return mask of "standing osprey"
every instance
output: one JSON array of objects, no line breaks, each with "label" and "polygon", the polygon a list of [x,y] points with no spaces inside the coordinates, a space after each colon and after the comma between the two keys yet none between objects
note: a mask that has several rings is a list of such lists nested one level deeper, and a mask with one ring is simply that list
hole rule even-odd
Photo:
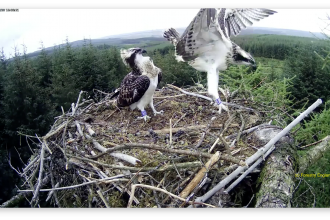
[{"label": "standing osprey", "polygon": [[221,101],[218,93],[219,71],[226,70],[229,64],[236,64],[255,65],[255,61],[252,56],[230,40],[230,36],[239,34],[242,29],[253,24],[252,21],[258,21],[263,18],[267,17],[277,12],[267,9],[229,9],[223,8],[219,9],[213,8],[201,9],[186,29],[181,37],[177,31],[172,27],[162,35],[175,46],[176,60],[186,62],[198,71],[207,72],[208,92],[219,106],[219,114],[222,108],[228,111],[228,109]]},{"label": "standing osprey", "polygon": [[132,70],[123,80],[119,89],[117,89],[115,93],[112,97],[118,94],[117,101],[117,105],[120,107],[130,106],[133,111],[136,107],[142,112],[142,117],[138,117],[138,119],[145,119],[150,118],[144,109],[148,103],[153,111],[154,115],[163,113],[163,111],[157,112],[154,107],[153,102],[153,96],[156,88],[160,81],[162,77],[162,73],[160,68],[156,67],[150,57],[145,57],[141,55],[146,51],[139,48],[130,48],[129,50],[121,49],[121,57],[125,65],[129,65]]}]

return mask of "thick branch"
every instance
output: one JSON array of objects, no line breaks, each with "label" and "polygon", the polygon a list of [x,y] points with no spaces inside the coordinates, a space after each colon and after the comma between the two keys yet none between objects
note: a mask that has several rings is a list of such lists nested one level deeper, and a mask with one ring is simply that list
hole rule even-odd
[{"label": "thick branch", "polygon": [[322,100],[320,99],[318,99],[314,104],[310,106],[307,110],[302,113],[293,121],[285,128],[280,132],[264,146],[264,147],[260,149],[253,155],[246,160],[246,163],[249,165],[253,163],[255,161],[262,155],[270,149],[278,140],[284,136],[294,127],[317,107],[321,104],[322,104]]},{"label": "thick branch", "polygon": [[[127,182],[130,180],[126,179],[120,179],[120,177],[119,176],[116,180],[115,177],[109,177],[111,178],[106,178],[99,180],[92,181],[83,183],[82,184],[72,185],[74,186],[61,187],[49,189],[40,189],[40,192],[56,191],[60,190],[64,190],[76,188],[95,183],[102,182],[108,183],[116,181],[122,181]],[[18,192],[32,192],[32,190],[18,190]],[[117,175],[120,176],[125,176],[123,175]]]},{"label": "thick branch", "polygon": [[[133,200],[133,197],[135,190],[136,187],[142,187],[158,191],[169,195],[174,198],[178,199],[185,202],[185,199],[175,195],[167,191],[166,190],[151,186],[143,184],[133,184],[132,187],[130,200],[129,198],[128,206],[126,207],[130,208]],[[201,204],[202,205],[204,205],[214,208],[216,207],[208,204],[202,203]],[[193,202],[190,201],[187,203],[191,204],[195,204],[197,203]]]},{"label": "thick branch", "polygon": [[[193,96],[207,100],[211,102],[213,101],[212,98],[202,95],[194,93],[188,92],[182,89],[170,84],[167,84],[168,86],[169,87],[177,90],[187,95]],[[242,109],[249,111],[256,111],[256,110],[235,104],[234,103],[222,102],[223,104],[237,108]]]},{"label": "thick branch", "polygon": [[189,195],[200,182],[213,165],[220,159],[220,153],[218,150],[202,168],[193,179],[180,194],[180,197],[185,198]]},{"label": "thick branch", "polygon": [[19,203],[25,200],[25,198],[24,193],[20,193],[14,196],[9,200],[3,203],[0,207],[1,208],[14,207],[18,207],[18,204],[21,204]]},{"label": "thick branch", "polygon": [[45,147],[43,142],[40,155],[40,168],[39,172],[38,183],[36,188],[34,192],[34,195],[32,199],[31,204],[33,204],[37,199],[39,192],[39,191],[41,187],[42,179],[44,168],[44,157]]},{"label": "thick branch", "polygon": [[[184,127],[176,128],[172,128],[172,133],[176,133],[181,130],[182,131],[200,130],[203,129],[207,128],[208,125],[204,124],[206,125],[196,125]],[[152,131],[158,134],[168,134],[170,133],[170,129],[168,128],[164,128],[166,129],[156,130],[154,130]],[[222,124],[218,124],[217,126],[209,126],[209,129],[217,129],[222,128]],[[234,124],[230,124],[229,127],[238,127],[239,125],[240,124],[232,123]],[[141,131],[141,134],[144,135],[149,134],[149,131]]]},{"label": "thick branch", "polygon": [[95,148],[103,153],[110,153],[108,154],[114,157],[125,161],[133,165],[139,164],[142,162],[136,158],[129,155],[124,154],[120,153],[111,153],[107,152],[107,148],[104,147],[100,144],[94,139],[90,136],[86,134],[87,135],[85,135],[87,139],[91,139],[93,143]]},{"label": "thick branch", "polygon": [[[158,145],[152,144],[141,144],[131,143],[127,143],[125,144],[116,146],[116,147],[111,148],[107,149],[107,151],[102,154],[94,156],[90,156],[89,158],[93,158],[94,159],[114,151],[121,150],[129,148],[145,148],[157,150],[165,152],[194,156],[200,156],[209,158],[213,155],[212,154],[200,152],[196,151],[196,152],[185,150],[181,150],[173,149],[162,147]],[[244,162],[238,159],[227,154],[222,154],[220,157],[221,160],[225,160],[233,163],[245,166]]]},{"label": "thick branch", "polygon": [[212,98],[204,96],[204,95],[197,94],[188,92],[180,88],[170,84],[167,84],[168,87],[175,89],[185,94],[201,98],[205,99],[211,102],[212,102]]},{"label": "thick branch", "polygon": [[[310,113],[318,106],[322,103],[322,99],[318,99],[318,100],[299,116],[285,128],[280,132],[273,138],[262,148],[259,149],[255,154],[248,158],[245,161],[247,165],[251,165],[255,161],[265,154],[275,143],[285,135],[296,125]],[[197,202],[203,202],[207,200],[213,195],[227,184],[233,179],[241,173],[248,169],[248,166],[240,166],[232,173],[227,177],[227,181],[224,181],[224,180],[217,184],[214,188],[209,191],[204,195],[196,199]],[[230,176],[230,180],[228,179]]]},{"label": "thick branch", "polygon": [[72,116],[74,116],[76,112],[77,108],[78,110],[80,100],[81,98],[81,94],[82,96],[83,91],[80,91],[76,104],[74,106],[74,103],[72,103],[73,105],[72,112]]},{"label": "thick branch", "polygon": [[298,174],[303,173],[307,168],[309,166],[314,163],[320,158],[321,158],[326,151],[330,150],[330,136],[328,136],[323,139],[322,138],[322,142],[318,144],[310,150],[306,151],[305,155],[301,158],[299,160],[299,170]]},{"label": "thick branch", "polygon": [[173,165],[167,165],[166,167],[157,169],[157,167],[140,167],[142,168],[136,167],[120,166],[116,165],[112,165],[98,162],[90,159],[79,157],[73,155],[69,155],[73,158],[75,158],[84,161],[96,164],[101,166],[110,168],[115,169],[125,170],[138,171],[152,171],[163,172],[169,170],[183,168],[199,167],[202,166],[201,162],[197,161],[195,162],[191,162],[181,163]]},{"label": "thick branch", "polygon": [[71,120],[68,120],[66,121],[59,126],[57,127],[55,131],[52,131],[48,133],[44,136],[41,138],[45,140],[61,131],[70,121],[71,123]]},{"label": "thick branch", "polygon": [[[297,161],[294,159],[297,158],[296,148],[293,144],[293,139],[289,136],[285,136],[278,141],[275,146],[276,148],[272,153],[270,157],[268,157],[264,163],[260,177],[259,176],[260,187],[259,191],[256,195],[256,203],[255,207],[266,208],[280,208],[291,207],[290,201],[291,201],[294,192],[295,172],[294,167],[296,167]],[[275,129],[265,129],[255,133],[258,137],[267,138],[271,135],[275,134],[281,130]],[[260,157],[258,161],[262,159]]]}]

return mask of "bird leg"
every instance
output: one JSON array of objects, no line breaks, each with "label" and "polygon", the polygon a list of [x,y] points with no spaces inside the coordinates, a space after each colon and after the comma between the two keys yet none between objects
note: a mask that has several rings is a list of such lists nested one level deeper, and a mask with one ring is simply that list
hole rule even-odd
[{"label": "bird leg", "polygon": [[159,112],[156,111],[154,105],[153,104],[153,100],[152,98],[150,103],[151,104],[149,104],[152,110],[153,110],[154,115],[155,117],[158,113],[159,114],[161,115],[165,112],[162,110]]},{"label": "bird leg", "polygon": [[143,117],[137,117],[137,120],[144,119],[146,123],[147,119],[151,119],[150,118],[147,114],[145,110],[141,110],[142,116]]},{"label": "bird leg", "polygon": [[219,96],[218,89],[219,76],[217,71],[216,69],[212,69],[212,70],[207,72],[208,93],[212,97],[215,102],[219,107],[219,113],[220,115],[223,108],[226,111],[228,111],[228,107],[223,104]]},{"label": "bird leg", "polygon": [[215,102],[219,107],[219,114],[221,114],[222,109],[223,109],[228,112],[228,107],[223,104],[219,96],[216,100],[215,98]]}]

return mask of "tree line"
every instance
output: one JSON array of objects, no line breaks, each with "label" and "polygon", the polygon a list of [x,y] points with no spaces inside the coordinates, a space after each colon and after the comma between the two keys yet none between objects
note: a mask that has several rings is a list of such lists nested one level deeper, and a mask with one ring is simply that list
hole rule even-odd
[{"label": "tree line", "polygon": [[314,48],[312,49],[318,51],[329,50],[330,46],[325,40],[321,40],[316,38],[312,38],[291,36],[286,36],[270,35],[264,34],[266,35],[244,35],[246,36],[239,35],[233,38],[232,40],[241,47],[250,52],[253,56],[258,57],[262,57],[278,59],[283,60],[287,58],[292,52],[292,50],[298,50],[302,48],[309,47],[307,46]]}]

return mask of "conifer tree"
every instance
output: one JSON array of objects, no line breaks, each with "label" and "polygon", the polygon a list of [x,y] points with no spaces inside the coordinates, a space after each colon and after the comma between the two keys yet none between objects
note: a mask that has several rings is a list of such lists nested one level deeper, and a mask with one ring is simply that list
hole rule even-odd
[{"label": "conifer tree", "polygon": [[[330,100],[330,84],[328,83],[330,76],[330,68],[326,67],[322,70],[322,63],[320,59],[313,53],[318,49],[313,45],[306,46],[294,49],[290,53],[285,61],[284,70],[285,77],[292,78],[294,77],[293,82],[292,80],[293,85],[290,89],[291,95],[294,96],[297,101],[309,99],[308,105],[312,103],[319,98],[326,100]],[[294,107],[298,108],[302,107],[303,103],[299,103]]]},{"label": "conifer tree", "polygon": [[9,136],[14,137],[17,133],[17,129],[24,133],[28,133],[30,134],[36,132],[32,128],[31,123],[33,119],[33,115],[31,111],[33,107],[33,91],[37,86],[37,82],[31,62],[27,59],[25,51],[27,50],[24,46],[24,55],[20,54],[17,48],[15,50],[15,54],[13,58],[13,61],[9,67],[11,73],[5,76],[4,81],[4,97],[3,106],[6,118],[5,117],[6,132]]},{"label": "conifer tree", "polygon": [[[11,188],[12,190],[12,182],[14,182],[14,173],[10,168],[7,162],[7,154],[6,145],[4,144],[5,140],[4,128],[5,122],[3,106],[4,79],[7,69],[7,64],[8,66],[7,60],[4,53],[3,48],[2,49],[0,53],[0,171],[1,169],[0,176],[0,189],[1,187],[0,196],[0,204],[9,199],[12,195]],[[17,175],[16,180],[17,182],[18,177]]]},{"label": "conifer tree", "polygon": [[[4,119],[3,139],[1,144],[4,151],[0,152],[5,159],[2,161],[8,162],[7,157],[11,157],[11,162],[14,167],[18,167],[23,166],[19,158],[25,161],[29,158],[31,153],[26,142],[22,142],[18,132],[34,136],[35,134],[42,135],[46,133],[49,129],[46,117],[47,113],[45,107],[45,100],[42,96],[42,88],[40,85],[40,77],[33,64],[32,60],[28,59],[26,52],[26,48],[23,44],[23,55],[16,48],[15,54],[10,63],[6,67],[6,73],[3,77],[3,93],[2,108]],[[6,180],[12,182],[10,184],[17,183],[18,175],[12,170],[7,167],[4,169],[9,171],[5,175]],[[7,190],[13,187],[5,184],[0,187]]]},{"label": "conifer tree", "polygon": [[202,74],[190,66],[185,62],[179,62],[175,59],[174,52],[175,51],[171,50],[167,54],[163,55],[158,51],[156,51],[154,55],[152,55],[155,65],[162,69],[163,74],[163,78],[160,86],[166,85],[168,83],[174,83],[175,85],[182,86],[193,85],[197,80],[197,76],[199,75],[203,75],[205,76],[207,74]]},{"label": "conifer tree", "polygon": [[106,77],[102,69],[101,62],[99,54],[100,53],[92,44],[90,39],[88,43],[84,38],[84,43],[82,47],[77,50],[77,63],[79,63],[76,76],[77,83],[76,87],[81,90],[92,93],[93,89],[105,90],[107,87]]},{"label": "conifer tree", "polygon": [[40,53],[34,61],[34,64],[39,81],[38,83],[39,89],[38,96],[43,105],[40,106],[40,111],[43,112],[43,122],[44,124],[42,129],[48,130],[48,129],[50,125],[53,121],[54,112],[53,109],[51,97],[51,87],[52,63],[51,56],[49,56],[45,49],[43,45],[43,42],[41,42],[41,49]]},{"label": "conifer tree", "polygon": [[127,74],[130,72],[130,69],[125,66],[120,56],[120,54],[119,50],[115,47],[111,47],[108,49],[102,50],[100,53],[100,66],[102,69],[102,74],[98,79],[98,83],[99,81],[101,86],[101,81],[105,82],[107,84],[102,86],[107,86],[107,90],[111,91],[117,88],[118,87],[125,76]]},{"label": "conifer tree", "polygon": [[[327,65],[329,68],[330,64],[330,49],[326,49],[328,50],[323,50],[324,54],[323,55],[318,53],[319,52],[315,51],[314,52],[323,62],[322,69],[324,69]],[[330,34],[329,36],[330,27],[329,29],[330,23],[330,15],[327,15],[326,19],[324,20],[327,20],[326,25],[322,30],[322,33],[324,37],[327,44],[330,45]]]},{"label": "conifer tree", "polygon": [[76,62],[76,56],[72,47],[67,38],[66,43],[64,47],[58,46],[54,47],[52,63],[51,80],[52,82],[51,87],[51,91],[52,101],[54,108],[59,112],[61,112],[61,105],[67,112],[71,106],[71,103],[75,101],[78,93],[79,95],[79,90],[76,85],[77,81],[76,77],[76,73],[78,64]]},{"label": "conifer tree", "polygon": [[0,141],[2,142],[4,127],[4,120],[3,103],[3,89],[4,85],[3,83],[3,79],[6,73],[7,67],[7,60],[4,53],[3,48],[2,49],[0,53]]},{"label": "conifer tree", "polygon": [[36,60],[36,68],[41,78],[40,81],[40,86],[44,88],[49,88],[51,83],[52,67],[52,63],[51,56],[48,55],[44,47],[43,42],[41,42],[41,48],[40,46],[41,51]]}]

